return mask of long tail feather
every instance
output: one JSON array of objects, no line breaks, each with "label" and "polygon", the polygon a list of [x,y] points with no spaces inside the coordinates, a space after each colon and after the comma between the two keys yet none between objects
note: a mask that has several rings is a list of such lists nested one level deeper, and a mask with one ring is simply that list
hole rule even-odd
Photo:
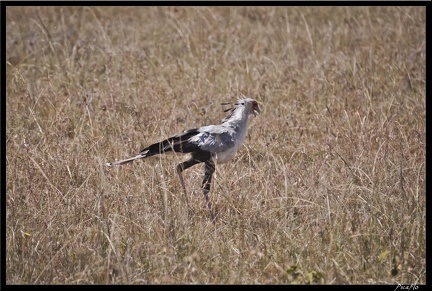
[{"label": "long tail feather", "polygon": [[106,163],[107,166],[116,166],[126,164],[131,162],[137,159],[143,158],[147,156],[145,154],[141,154],[127,159],[126,159],[115,162],[110,163]]}]

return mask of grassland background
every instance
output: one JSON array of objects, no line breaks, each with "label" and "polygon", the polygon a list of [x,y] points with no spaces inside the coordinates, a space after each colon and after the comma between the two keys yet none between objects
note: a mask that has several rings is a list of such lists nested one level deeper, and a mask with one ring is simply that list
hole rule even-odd
[{"label": "grassland background", "polygon": [[[8,7],[6,13],[7,98],[6,103],[6,284],[157,284],[161,283],[260,284],[425,284],[425,215],[425,9],[420,7],[43,7]],[[234,101],[240,93],[262,101],[263,114],[250,118],[250,128],[245,144],[231,163],[217,166],[210,197],[218,217],[216,225],[211,224],[200,188],[203,170],[199,165],[184,172],[192,210],[188,213],[174,166],[186,158],[180,155],[154,157],[118,168],[105,168],[104,163],[136,154],[142,147],[192,127],[217,123],[224,117],[221,102]]]}]

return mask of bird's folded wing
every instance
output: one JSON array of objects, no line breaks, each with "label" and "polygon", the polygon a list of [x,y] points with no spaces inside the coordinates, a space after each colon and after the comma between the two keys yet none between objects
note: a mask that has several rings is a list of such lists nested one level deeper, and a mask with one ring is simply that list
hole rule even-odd
[{"label": "bird's folded wing", "polygon": [[225,151],[231,148],[235,145],[232,134],[231,132],[219,126],[206,126],[198,129],[199,133],[193,136],[189,140],[189,142],[197,145],[201,150],[213,153],[217,153]]},{"label": "bird's folded wing", "polygon": [[177,152],[188,153],[198,151],[200,151],[197,144],[191,143],[189,142],[190,138],[195,136],[199,133],[198,129],[191,129],[186,131],[181,134],[168,138],[160,142],[153,144],[148,147],[141,150],[140,153],[146,152],[146,156],[151,156],[153,155],[172,151]]}]

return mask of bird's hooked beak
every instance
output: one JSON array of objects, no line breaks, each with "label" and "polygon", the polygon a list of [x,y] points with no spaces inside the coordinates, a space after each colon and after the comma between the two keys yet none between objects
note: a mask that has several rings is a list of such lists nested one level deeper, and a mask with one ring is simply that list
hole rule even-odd
[{"label": "bird's hooked beak", "polygon": [[256,115],[261,113],[261,111],[259,107],[258,102],[255,101],[253,104],[253,108],[252,108],[253,110],[252,111],[255,117],[258,116]]}]

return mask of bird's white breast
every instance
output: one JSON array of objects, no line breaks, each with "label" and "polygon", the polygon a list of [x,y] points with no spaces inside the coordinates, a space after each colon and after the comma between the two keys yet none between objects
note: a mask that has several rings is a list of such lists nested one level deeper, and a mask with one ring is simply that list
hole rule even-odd
[{"label": "bird's white breast", "polygon": [[236,154],[237,150],[237,147],[232,147],[224,151],[220,152],[214,154],[214,160],[218,163],[225,163],[232,159]]}]

